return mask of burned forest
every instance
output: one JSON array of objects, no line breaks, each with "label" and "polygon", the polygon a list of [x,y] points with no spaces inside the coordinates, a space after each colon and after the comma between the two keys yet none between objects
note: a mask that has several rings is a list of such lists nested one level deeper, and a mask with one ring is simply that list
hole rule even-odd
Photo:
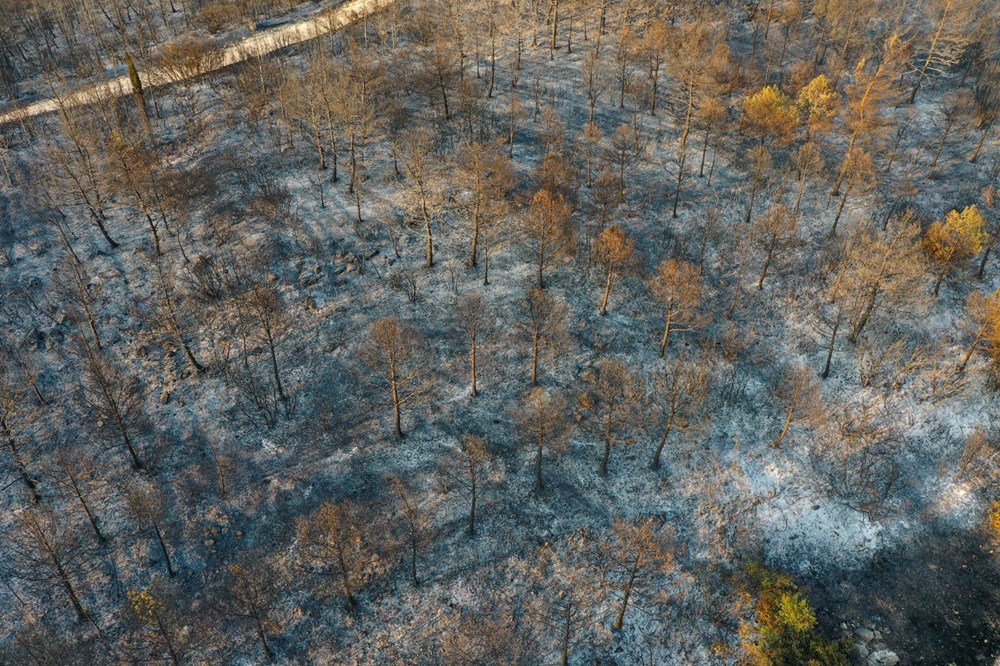
[{"label": "burned forest", "polygon": [[1000,664],[1000,1],[972,0],[0,0],[0,663],[15,665],[171,664],[888,666]]}]

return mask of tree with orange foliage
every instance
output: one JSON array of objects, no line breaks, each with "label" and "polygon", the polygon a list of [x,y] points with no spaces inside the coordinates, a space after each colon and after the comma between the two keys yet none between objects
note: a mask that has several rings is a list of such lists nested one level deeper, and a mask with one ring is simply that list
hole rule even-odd
[{"label": "tree with orange foliage", "polygon": [[534,465],[535,491],[541,491],[544,487],[542,468],[543,452],[547,450],[561,453],[566,450],[571,429],[568,417],[566,400],[561,394],[536,386],[525,395],[522,406],[516,416],[523,436],[532,447],[535,454]]},{"label": "tree with orange foliage", "polygon": [[537,268],[537,288],[544,288],[544,270],[547,264],[557,257],[567,255],[575,243],[575,235],[571,220],[571,208],[564,196],[547,189],[542,189],[535,194],[531,201],[530,208],[522,223],[523,241],[533,255]]},{"label": "tree with orange foliage", "polygon": [[844,175],[844,188],[835,218],[829,234],[835,235],[848,198],[852,192],[860,190],[871,189],[873,185],[873,177],[875,173],[872,157],[868,152],[860,148],[853,148],[845,158],[842,171]]},{"label": "tree with orange foliage", "polygon": [[606,315],[613,279],[615,275],[629,269],[635,252],[635,240],[621,225],[616,224],[603,230],[599,236],[595,250],[595,259],[606,268],[606,277],[604,293],[599,312],[602,316]]},{"label": "tree with orange foliage", "polygon": [[650,282],[650,288],[654,296],[665,308],[665,324],[658,354],[663,357],[672,331],[691,331],[697,323],[695,312],[702,299],[702,278],[697,265],[679,260],[670,259],[662,262]]},{"label": "tree with orange foliage", "polygon": [[376,570],[378,559],[373,543],[365,531],[366,526],[370,526],[372,518],[363,507],[349,500],[336,503],[326,501],[314,513],[296,520],[297,538],[303,563],[308,569],[322,576],[334,578],[334,594],[343,596],[349,610],[356,606],[355,594],[370,581]]},{"label": "tree with orange foliage", "polygon": [[1000,360],[1000,288],[992,294],[986,297],[977,291],[970,295],[967,301],[966,310],[968,321],[973,331],[972,340],[958,369],[963,372],[977,349],[988,347],[995,359]]},{"label": "tree with orange foliage", "polygon": [[401,422],[402,407],[425,393],[429,385],[429,367],[424,356],[419,337],[395,317],[383,317],[370,324],[367,337],[359,354],[363,363],[370,368],[377,382],[389,390],[394,418],[394,433],[399,440],[403,437]]},{"label": "tree with orange foliage", "polygon": [[[893,34],[886,40],[878,63],[873,70],[869,68],[869,60],[861,59],[855,67],[853,81],[847,88],[847,102],[842,108],[842,116],[850,133],[846,154],[850,155],[858,140],[883,133],[889,118],[882,112],[898,99],[899,95],[895,82],[907,66],[909,53],[906,45],[898,35]],[[833,196],[839,195],[841,186],[847,175],[848,162],[846,158],[832,192]]]},{"label": "tree with orange foliage", "polygon": [[459,174],[459,182],[469,191],[471,196],[465,205],[470,218],[471,226],[469,253],[466,265],[476,268],[478,261],[481,232],[487,231],[491,218],[502,217],[506,211],[506,195],[517,184],[517,177],[509,160],[505,159],[499,142],[476,142],[472,141],[461,146],[458,160]]},{"label": "tree with orange foliage", "polygon": [[565,303],[548,291],[530,285],[521,301],[522,308],[518,311],[516,325],[520,332],[531,340],[531,385],[538,385],[539,364],[540,358],[543,354],[551,357],[564,348],[569,337],[566,325],[568,309]]},{"label": "tree with orange foliage", "polygon": [[597,368],[597,374],[593,387],[582,394],[580,398],[581,406],[591,414],[590,429],[602,440],[603,450],[599,471],[602,478],[607,476],[610,454],[614,447],[633,443],[635,439],[636,420],[639,404],[643,397],[644,389],[636,373],[629,369],[624,362],[618,359],[602,359]]},{"label": "tree with orange foliage", "polygon": [[632,520],[616,520],[613,527],[613,534],[599,549],[607,583],[622,599],[612,626],[616,629],[622,628],[627,610],[637,597],[645,597],[650,602],[655,591],[663,588],[655,582],[670,574],[675,568],[673,531],[653,517],[643,519],[638,517]]},{"label": "tree with orange foliage", "polygon": [[[721,70],[728,53],[717,49],[717,37],[704,22],[694,22],[677,31],[674,37],[669,64],[671,74],[682,83],[684,98],[684,119],[678,151],[677,168],[672,217],[677,218],[681,187],[684,176],[688,150],[687,145],[699,100],[704,94],[703,89],[707,87],[711,80],[710,73]],[[706,114],[712,124],[718,121],[718,107],[711,107]]]}]

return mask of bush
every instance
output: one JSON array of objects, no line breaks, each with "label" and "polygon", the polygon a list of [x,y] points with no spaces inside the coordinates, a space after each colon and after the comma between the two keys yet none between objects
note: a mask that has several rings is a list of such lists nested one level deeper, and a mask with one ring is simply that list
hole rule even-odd
[{"label": "bush", "polygon": [[749,578],[746,592],[752,602],[754,619],[743,623],[740,630],[741,643],[747,658],[746,663],[756,666],[850,666],[850,640],[830,641],[814,630],[817,621],[815,613],[790,576],[772,571],[762,566],[754,565],[748,570]]},{"label": "bush", "polygon": [[985,520],[985,524],[990,536],[995,543],[1000,543],[1000,500],[995,500],[988,511]]},{"label": "bush", "polygon": [[202,28],[211,35],[216,35],[221,33],[233,24],[233,19],[236,15],[236,10],[228,3],[213,2],[205,5],[198,11],[195,17],[195,25]]}]

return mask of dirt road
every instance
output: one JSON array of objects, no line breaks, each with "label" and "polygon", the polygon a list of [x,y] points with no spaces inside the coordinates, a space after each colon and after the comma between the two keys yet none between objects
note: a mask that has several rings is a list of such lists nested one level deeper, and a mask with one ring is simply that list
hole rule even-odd
[{"label": "dirt road", "polygon": [[[138,72],[145,88],[162,86],[227,67],[252,57],[256,57],[336,31],[364,16],[394,3],[397,0],[348,0],[342,4],[328,12],[294,23],[251,35],[222,49],[206,60],[205,66],[198,71],[180,73],[162,68],[152,68]],[[42,100],[0,114],[0,125],[39,115],[56,111],[60,105],[74,106],[92,103],[132,93],[128,74],[107,81],[85,86],[62,97]]]}]

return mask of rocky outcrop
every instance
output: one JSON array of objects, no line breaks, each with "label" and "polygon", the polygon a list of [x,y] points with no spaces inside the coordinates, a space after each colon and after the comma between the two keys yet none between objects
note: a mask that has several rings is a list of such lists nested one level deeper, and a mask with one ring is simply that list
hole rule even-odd
[{"label": "rocky outcrop", "polygon": [[[855,664],[859,666],[896,666],[900,663],[900,659],[896,653],[889,648],[883,638],[882,632],[871,627],[859,626],[852,631],[852,638],[855,642],[855,648],[853,654]],[[841,627],[845,634],[849,629],[845,623]]]}]

